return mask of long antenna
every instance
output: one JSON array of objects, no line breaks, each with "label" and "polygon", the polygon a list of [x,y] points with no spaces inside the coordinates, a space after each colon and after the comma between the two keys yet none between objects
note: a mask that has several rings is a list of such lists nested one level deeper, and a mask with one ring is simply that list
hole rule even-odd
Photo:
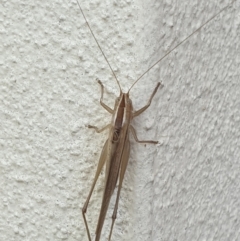
[{"label": "long antenna", "polygon": [[214,15],[202,25],[193,32],[179,43],[173,48],[170,50],[162,57],[149,68],[139,77],[137,79],[130,88],[128,92],[129,93],[130,91],[137,82],[147,73],[160,62],[166,57],[174,50],[186,41],[193,35],[201,29],[217,16],[227,8],[231,6],[236,0],[233,0],[232,2],[223,8],[216,14]]},{"label": "long antenna", "polygon": [[80,10],[82,14],[89,29],[94,39],[98,46],[98,47],[100,50],[106,61],[112,72],[112,73],[114,76],[118,85],[120,92],[122,92],[122,90],[120,84],[120,83],[117,78],[111,66],[104,53],[94,34],[86,18],[80,5],[78,1],[79,0],[76,0]]}]

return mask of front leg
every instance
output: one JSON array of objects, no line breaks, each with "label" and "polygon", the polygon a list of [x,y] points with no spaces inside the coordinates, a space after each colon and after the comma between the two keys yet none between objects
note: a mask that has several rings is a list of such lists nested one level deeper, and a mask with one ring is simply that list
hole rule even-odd
[{"label": "front leg", "polygon": [[101,81],[99,79],[97,80],[101,87],[101,94],[100,103],[103,107],[105,109],[111,114],[115,113],[114,112],[111,108],[104,103],[103,104],[103,99],[104,87]]},{"label": "front leg", "polygon": [[134,112],[133,114],[133,118],[139,115],[145,111],[150,105],[152,100],[158,89],[161,84],[160,81],[155,88],[151,96],[150,97],[149,101],[148,101],[147,105],[146,105],[140,109]]}]

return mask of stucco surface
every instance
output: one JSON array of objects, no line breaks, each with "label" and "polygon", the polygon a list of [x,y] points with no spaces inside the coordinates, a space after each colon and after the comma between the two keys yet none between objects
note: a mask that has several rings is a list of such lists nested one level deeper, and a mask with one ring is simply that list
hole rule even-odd
[{"label": "stucco surface", "polygon": [[[4,241],[52,240],[86,241],[87,237],[81,214],[81,209],[88,195],[103,144],[107,137],[107,132],[98,135],[85,126],[91,124],[101,127],[109,123],[111,116],[99,105],[100,89],[95,78],[101,79],[106,88],[104,100],[109,106],[113,106],[118,89],[113,77],[86,25],[75,1],[64,1],[2,0],[0,4],[0,176],[0,239]],[[142,107],[147,101],[157,82],[161,81],[164,86],[157,93],[150,108],[132,122],[140,138],[159,140],[158,145],[140,145],[131,138],[131,154],[122,189],[117,220],[114,228],[112,240],[181,241],[208,240],[227,241],[240,240],[240,159],[240,77],[240,5],[237,1],[173,52],[140,80],[130,93],[135,109]],[[185,0],[181,1],[107,1],[92,0],[80,3],[98,40],[121,83],[124,91],[149,67],[183,39],[230,2]],[[98,217],[104,182],[104,171],[98,182],[87,212],[90,229],[93,237]],[[107,240],[113,207],[113,201],[110,206],[101,240]]]}]

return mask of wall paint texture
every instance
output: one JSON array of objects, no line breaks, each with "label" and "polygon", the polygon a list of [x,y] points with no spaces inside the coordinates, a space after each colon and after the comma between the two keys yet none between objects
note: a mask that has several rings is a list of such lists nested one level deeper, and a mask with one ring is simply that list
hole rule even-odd
[{"label": "wall paint texture", "polygon": [[[99,105],[100,89],[95,79],[100,78],[107,89],[103,100],[111,107],[119,91],[113,77],[86,25],[75,1],[2,0],[0,4],[0,196],[0,240],[17,241],[35,240],[39,241],[52,240],[87,241],[87,236],[80,210],[85,201],[93,179],[102,146],[107,137],[107,133],[97,134],[85,126],[91,124],[101,127],[109,123],[111,116]],[[140,139],[159,139],[159,145],[140,145],[131,138],[131,153],[120,198],[119,209],[112,240],[117,241],[143,240],[148,241],[192,241],[215,240],[219,241],[240,240],[240,161],[240,97],[240,4],[238,0],[231,6],[173,52],[141,79],[131,92],[131,97],[136,110],[146,103],[157,82],[161,81],[164,87],[158,91],[150,108],[132,122]],[[108,1],[79,1],[96,36],[125,91],[144,71],[178,43],[230,2],[186,0],[180,2],[175,0],[152,1],[134,0]],[[91,232],[94,237],[102,195],[104,180],[103,171],[89,206],[87,215]],[[113,207],[113,201],[110,206],[101,240],[107,240]]]}]

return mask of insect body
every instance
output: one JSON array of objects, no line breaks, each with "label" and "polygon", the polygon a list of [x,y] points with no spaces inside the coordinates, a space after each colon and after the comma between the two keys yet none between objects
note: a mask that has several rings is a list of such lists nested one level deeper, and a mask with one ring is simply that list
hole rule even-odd
[{"label": "insect body", "polygon": [[140,143],[148,143],[157,144],[157,141],[139,141],[137,137],[135,129],[130,124],[132,119],[146,110],[150,105],[152,100],[160,85],[160,83],[158,83],[148,101],[147,105],[137,111],[133,111],[132,103],[128,93],[124,93],[120,92],[120,96],[115,100],[115,106],[113,110],[102,102],[104,88],[100,80],[98,82],[101,87],[101,96],[100,103],[112,116],[112,123],[101,129],[90,125],[87,127],[95,129],[98,133],[106,129],[109,129],[109,135],[107,140],[104,145],[100,158],[96,174],[88,197],[82,210],[82,212],[88,235],[89,240],[91,240],[90,234],[85,214],[86,213],[88,204],[93,190],[99,175],[104,164],[106,163],[106,168],[105,185],[101,209],[98,222],[95,241],[101,240],[100,239],[101,232],[111,197],[119,179],[119,184],[117,193],[117,197],[112,218],[112,224],[109,236],[109,240],[110,240],[114,223],[116,217],[120,193],[125,172],[128,162],[130,149],[129,136],[129,132],[131,131],[136,141]]},{"label": "insect body", "polygon": [[128,162],[130,149],[129,137],[130,131],[136,141],[140,143],[146,143],[155,144],[159,142],[150,140],[144,141],[139,141],[135,130],[131,124],[132,119],[145,111],[150,105],[153,98],[161,84],[157,84],[149,99],[148,103],[144,107],[134,112],[129,94],[132,87],[150,70],[168,55],[175,49],[197,32],[210,21],[231,5],[234,1],[230,4],[221,10],[191,34],[169,51],[149,68],[136,80],[127,93],[123,93],[119,82],[112,68],[100,46],[80,6],[78,0],[77,2],[80,10],[86,22],[91,33],[111,70],[120,90],[120,96],[116,99],[114,109],[104,104],[103,99],[104,87],[100,80],[97,80],[101,87],[101,94],[100,103],[112,116],[112,120],[110,124],[101,129],[95,126],[90,125],[87,127],[95,129],[95,131],[99,133],[107,129],[109,130],[108,138],[105,143],[100,157],[96,173],[89,194],[82,210],[84,221],[86,228],[89,241],[92,241],[90,234],[86,216],[89,201],[100,173],[104,165],[106,164],[105,184],[102,202],[96,230],[96,234],[95,241],[99,241],[101,237],[101,233],[111,197],[118,182],[118,187],[116,200],[112,217],[112,222],[108,240],[110,241],[114,224],[116,218],[120,193],[124,176]]}]

